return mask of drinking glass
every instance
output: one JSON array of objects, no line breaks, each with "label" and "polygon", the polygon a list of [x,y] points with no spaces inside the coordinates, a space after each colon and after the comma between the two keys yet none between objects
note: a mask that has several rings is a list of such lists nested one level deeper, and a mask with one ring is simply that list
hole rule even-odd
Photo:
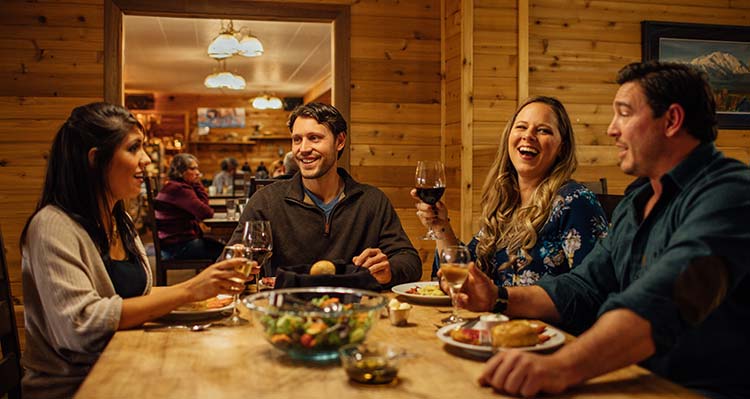
[{"label": "drinking glass", "polygon": [[447,324],[458,323],[464,321],[458,314],[458,308],[456,298],[468,276],[468,266],[471,260],[471,255],[468,249],[464,246],[447,246],[440,252],[440,268],[442,277],[449,284],[449,288],[452,305],[452,312],[450,316],[443,321]]},{"label": "drinking glass", "polygon": [[[418,197],[424,202],[434,207],[436,203],[440,200],[444,193],[446,180],[443,162],[437,161],[418,161],[415,176],[415,186]],[[437,240],[438,238],[433,230],[431,224],[427,233],[422,239],[427,240]]]},{"label": "drinking glass", "polygon": [[[248,248],[250,259],[256,261],[262,273],[265,269],[264,264],[272,256],[273,241],[270,221],[264,220],[250,220],[245,223],[243,238],[243,244]],[[255,291],[258,292],[259,288],[259,282],[261,275],[259,274],[255,276]]]},{"label": "drinking glass", "polygon": [[236,207],[235,200],[233,199],[227,199],[225,201],[226,207],[226,211],[227,219],[232,221],[235,217],[236,213]]},{"label": "drinking glass", "polygon": [[[222,260],[237,258],[245,258],[247,261],[242,263],[234,269],[245,276],[249,275],[251,269],[250,254],[247,247],[242,244],[237,244],[233,245],[225,246],[221,255]],[[233,311],[231,316],[222,323],[232,326],[242,325],[248,323],[248,321],[240,316],[238,307],[240,290],[239,290],[233,294]],[[245,280],[233,279],[233,281],[244,284]]]}]

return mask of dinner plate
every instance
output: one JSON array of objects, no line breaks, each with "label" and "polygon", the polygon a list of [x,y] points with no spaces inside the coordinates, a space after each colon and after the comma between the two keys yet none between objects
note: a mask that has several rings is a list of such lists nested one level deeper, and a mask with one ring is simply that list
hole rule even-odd
[{"label": "dinner plate", "polygon": [[[160,320],[170,321],[174,321],[197,320],[215,318],[220,316],[224,312],[230,312],[233,308],[233,303],[231,302],[223,307],[198,310],[174,310],[168,314],[161,317]],[[221,299],[230,298],[232,296],[220,294],[217,297]]]},{"label": "dinner plate", "polygon": [[392,287],[392,291],[397,294],[405,297],[415,302],[434,305],[450,305],[451,301],[449,295],[439,296],[429,296],[407,293],[408,290],[414,287],[437,286],[439,282],[426,281],[424,282],[415,282],[402,284]]},{"label": "dinner plate", "polygon": [[560,330],[547,326],[543,334],[550,336],[550,339],[542,343],[532,346],[528,346],[512,348],[494,348],[490,345],[476,345],[455,341],[450,335],[450,331],[460,327],[464,323],[455,323],[440,328],[436,333],[439,339],[452,347],[459,348],[464,351],[473,356],[486,358],[491,356],[496,351],[501,351],[511,349],[515,349],[523,351],[542,351],[555,348],[561,346],[565,341],[565,336]]}]

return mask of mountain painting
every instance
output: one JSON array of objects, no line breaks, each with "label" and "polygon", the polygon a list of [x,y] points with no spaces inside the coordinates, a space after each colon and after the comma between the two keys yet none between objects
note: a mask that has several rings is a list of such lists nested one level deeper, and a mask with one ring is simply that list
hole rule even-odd
[{"label": "mountain painting", "polygon": [[742,42],[720,41],[687,39],[659,38],[659,60],[690,64],[703,71],[707,74],[715,96],[717,105],[717,111],[721,113],[741,113],[750,114],[750,50],[750,42]]}]

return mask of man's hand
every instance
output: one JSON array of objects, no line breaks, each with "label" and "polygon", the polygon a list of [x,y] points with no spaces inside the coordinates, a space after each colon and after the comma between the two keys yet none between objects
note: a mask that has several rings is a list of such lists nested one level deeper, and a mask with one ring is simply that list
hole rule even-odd
[{"label": "man's hand", "polygon": [[531,398],[541,392],[556,394],[562,392],[572,384],[569,371],[564,362],[560,361],[556,355],[541,355],[515,350],[500,352],[491,358],[486,364],[483,372],[479,379],[479,383],[484,386],[491,386],[497,391]]},{"label": "man's hand", "polygon": [[[491,311],[497,298],[497,287],[491,279],[472,262],[469,266],[469,275],[457,297],[458,305],[465,309],[477,312],[482,312]],[[443,288],[444,279],[441,278],[441,288]]]},{"label": "man's hand", "polygon": [[381,284],[386,284],[390,282],[392,278],[391,268],[389,260],[386,254],[382,252],[379,248],[367,248],[359,255],[354,257],[352,261],[355,265],[367,268],[376,280]]}]

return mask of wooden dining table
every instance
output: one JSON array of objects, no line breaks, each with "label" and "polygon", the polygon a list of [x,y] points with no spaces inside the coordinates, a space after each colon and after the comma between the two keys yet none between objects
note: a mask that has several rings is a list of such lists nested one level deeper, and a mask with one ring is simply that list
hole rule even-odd
[{"label": "wooden dining table", "polygon": [[237,211],[233,218],[228,218],[226,212],[215,212],[213,217],[205,219],[202,222],[210,229],[203,234],[207,237],[213,238],[226,243],[230,238],[239,221],[239,214]]},{"label": "wooden dining table", "polygon": [[[110,398],[156,398],[160,399],[213,398],[399,398],[410,399],[433,398],[501,398],[506,396],[478,384],[477,379],[484,367],[484,361],[465,356],[437,338],[436,330],[450,307],[413,304],[406,327],[393,327],[385,317],[378,321],[367,336],[367,341],[382,341],[406,349],[408,356],[401,360],[397,380],[385,385],[365,385],[351,381],[338,363],[321,364],[296,361],[271,346],[263,337],[258,321],[239,327],[211,327],[198,333],[183,329],[150,330],[138,329],[117,331],[75,396],[79,399]],[[570,389],[557,397],[575,398],[699,398],[695,393],[659,377],[640,367],[633,365],[607,374]],[[243,308],[242,313],[249,318],[249,311]],[[465,316],[472,316],[470,312],[461,312]],[[568,341],[576,339],[568,335]]]}]

